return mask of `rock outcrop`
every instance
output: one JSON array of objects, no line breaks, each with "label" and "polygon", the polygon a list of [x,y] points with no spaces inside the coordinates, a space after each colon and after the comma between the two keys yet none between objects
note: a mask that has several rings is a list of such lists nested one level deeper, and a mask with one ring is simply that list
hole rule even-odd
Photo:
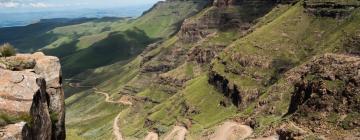
[{"label": "rock outcrop", "polygon": [[[343,135],[350,136],[354,136],[358,135],[360,124],[359,116],[360,112],[360,58],[346,55],[330,54],[325,54],[325,55],[318,57],[296,69],[290,71],[286,74],[287,80],[294,85],[294,90],[292,94],[291,101],[289,106],[288,115],[292,115],[293,122],[302,127],[306,127],[315,133],[326,135],[335,139],[343,137]],[[344,134],[335,136],[335,130],[338,131],[344,130]]]},{"label": "rock outcrop", "polygon": [[328,17],[339,18],[344,17],[350,15],[352,11],[356,8],[360,7],[360,2],[355,0],[351,1],[351,0],[347,1],[343,1],[323,0],[305,0],[304,3],[304,7],[305,7],[307,12],[317,16]]},{"label": "rock outcrop", "polygon": [[19,54],[13,57],[3,58],[0,59],[0,139],[31,140],[65,140],[65,120],[64,97],[61,76],[61,66],[58,58],[45,55],[41,53],[37,53],[33,54]]},{"label": "rock outcrop", "polygon": [[217,7],[226,7],[228,6],[235,5],[236,3],[240,3],[238,2],[242,0],[214,0],[213,5]]},{"label": "rock outcrop", "polygon": [[[202,13],[202,16],[189,18],[184,21],[179,33],[178,36],[183,42],[189,43],[193,43],[205,38],[210,35],[220,30],[226,30],[230,29],[235,30],[239,30],[239,32],[245,32],[250,29],[251,25],[255,20],[268,12],[276,3],[276,1],[266,0],[214,0],[212,6],[210,7]],[[232,11],[239,10],[236,12]]]},{"label": "rock outcrop", "polygon": [[[228,97],[228,99],[230,99],[232,103],[233,104],[239,108],[243,101],[243,98],[238,88],[235,84],[229,82],[229,80],[225,78],[225,77],[221,75],[216,73],[217,72],[211,72],[209,75],[209,80],[208,82],[212,85],[214,85],[217,90],[224,94],[224,96]],[[226,105],[226,101],[225,103],[220,103]]]}]

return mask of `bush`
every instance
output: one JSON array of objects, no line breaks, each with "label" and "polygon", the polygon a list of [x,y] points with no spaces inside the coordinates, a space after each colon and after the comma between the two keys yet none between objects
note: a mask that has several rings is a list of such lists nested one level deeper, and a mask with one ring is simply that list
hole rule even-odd
[{"label": "bush", "polygon": [[16,51],[14,47],[10,44],[8,43],[6,43],[0,46],[0,57],[7,57],[16,55]]},{"label": "bush", "polygon": [[345,52],[351,54],[360,55],[360,31],[356,31],[358,32],[356,34],[348,35],[344,36],[347,38],[344,41],[344,48]]}]

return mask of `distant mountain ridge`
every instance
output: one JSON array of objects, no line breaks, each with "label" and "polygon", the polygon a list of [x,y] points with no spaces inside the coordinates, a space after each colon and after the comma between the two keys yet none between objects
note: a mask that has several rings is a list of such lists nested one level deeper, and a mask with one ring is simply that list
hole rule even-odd
[{"label": "distant mountain ridge", "polygon": [[45,11],[18,11],[20,12],[14,11],[12,12],[0,11],[0,17],[2,17],[2,20],[0,20],[0,28],[7,27],[24,26],[38,22],[42,19],[66,18],[80,18],[84,17],[89,18],[115,17],[136,17],[140,16],[142,12],[150,7],[152,5],[147,4],[146,5],[132,6],[128,7],[114,8],[90,9],[77,9],[63,10],[53,11],[49,10]]}]

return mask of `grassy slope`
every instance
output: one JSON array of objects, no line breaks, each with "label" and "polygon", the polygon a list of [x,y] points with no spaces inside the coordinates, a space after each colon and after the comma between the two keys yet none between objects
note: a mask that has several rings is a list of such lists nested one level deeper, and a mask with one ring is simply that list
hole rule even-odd
[{"label": "grassy slope", "polygon": [[[72,96],[66,100],[67,108],[67,128],[70,133],[68,134],[69,139],[101,139],[105,138],[106,139],[112,137],[111,129],[113,120],[118,113],[122,110],[127,116],[127,112],[135,109],[123,109],[117,105],[102,103],[105,100],[91,91],[91,89],[77,90],[67,88],[66,91],[73,93],[78,92],[78,94]],[[178,23],[182,21],[186,17],[201,9],[207,2],[194,3],[193,1],[175,1],[173,2],[167,2],[159,4],[152,10],[138,19],[119,26],[114,26],[114,30],[120,30],[119,33],[135,27],[140,30],[150,25],[154,25],[162,20],[164,21],[157,29],[143,30],[147,36],[151,36],[154,38],[165,38],[175,32],[178,27]],[[141,59],[138,57],[131,60],[120,61],[111,65],[90,70],[76,76],[75,78],[79,78],[83,80],[82,84],[87,85],[94,85],[101,89],[109,92],[116,99],[120,96],[116,94],[123,87],[132,80],[137,78],[139,73],[139,67]],[[109,118],[109,120],[105,119],[98,123],[97,119],[90,119],[94,116]],[[102,124],[100,128],[95,127],[91,124]],[[79,117],[74,117],[79,113],[83,116],[79,121]],[[178,6],[179,8],[174,9],[173,6]],[[133,126],[137,123],[130,125],[130,124],[126,126]],[[90,49],[88,47],[82,50]],[[167,95],[159,95],[163,97]],[[128,130],[133,132],[135,130]],[[75,60],[73,58],[69,60]]]},{"label": "grassy slope", "polygon": [[202,1],[200,4],[195,4],[191,1],[182,2],[180,1],[175,1],[173,2],[165,2],[158,4],[149,12],[135,20],[131,20],[110,22],[93,22],[70,26],[66,27],[56,28],[53,33],[60,36],[58,40],[44,48],[44,51],[49,54],[61,57],[64,68],[65,76],[77,74],[87,69],[107,65],[119,61],[127,60],[137,55],[149,44],[161,39],[167,38],[178,30],[178,27],[184,18],[195,12],[204,5]]},{"label": "grassy slope", "polygon": [[[164,133],[171,129],[174,123],[186,123],[191,119],[194,126],[191,131],[198,134],[204,129],[211,127],[229,117],[236,114],[236,108],[233,106],[226,108],[218,105],[219,101],[225,100],[223,96],[207,83],[207,76],[203,74],[199,77],[189,82],[187,87],[174,95],[170,95],[162,91],[162,88],[167,88],[153,83],[150,85],[141,85],[145,86],[145,90],[135,95],[139,97],[147,97],[162,103],[160,104],[155,104],[144,102],[134,107],[122,111],[121,122],[122,133],[126,136],[131,137],[142,138],[150,130],[154,129],[162,133]],[[139,73],[139,58],[136,58],[135,60],[120,69],[119,74],[108,79],[99,85],[100,88],[109,91],[112,93],[116,93],[126,85],[133,85],[132,81],[140,81],[136,78],[140,76],[140,80],[147,80],[141,75],[134,76]],[[239,36],[236,32],[228,31],[224,32],[221,32],[217,35],[209,39],[203,43],[205,47],[214,43],[226,45]],[[173,37],[164,43],[159,47],[147,53],[146,55],[160,55],[172,48],[173,48],[175,43],[179,42],[177,38]],[[193,77],[195,70],[191,64],[191,63],[182,65],[178,68],[166,74],[172,76],[182,76],[178,73],[186,72],[185,76]],[[129,77],[124,80],[122,75],[129,72],[132,73],[133,78],[131,81],[127,81]],[[143,127],[147,121],[157,122],[154,126]],[[186,110],[186,108],[191,108],[200,113],[193,114]],[[89,77],[83,84],[95,83]],[[102,71],[108,69],[104,67],[104,68],[93,71],[92,74]],[[120,71],[126,68],[131,68],[124,71]],[[114,95],[114,97],[119,97],[119,95]],[[82,77],[80,74],[77,78]],[[108,67],[116,67],[115,65]]]},{"label": "grassy slope", "polygon": [[32,24],[27,26],[21,27],[15,27],[1,28],[0,30],[1,34],[0,35],[0,43],[9,42],[16,46],[19,51],[24,52],[32,52],[37,50],[54,41],[58,38],[56,34],[48,33],[52,30],[58,27],[69,26],[82,23],[94,21],[101,21],[96,19],[90,18],[79,18],[77,19],[57,19],[41,20],[40,22]]},{"label": "grassy slope", "polygon": [[[316,54],[341,51],[342,41],[345,33],[351,33],[360,28],[359,20],[360,16],[358,10],[354,11],[352,17],[341,20],[324,17],[317,17],[304,13],[304,8],[299,4],[294,5],[285,5],[276,7],[269,13],[259,20],[253,29],[255,31],[244,37],[240,37],[236,32],[225,31],[219,32],[199,45],[205,47],[212,44],[224,44],[228,46],[220,56],[220,60],[225,61],[227,65],[215,60],[213,70],[222,75],[237,85],[243,90],[257,88],[261,90],[261,98],[254,102],[249,104],[241,110],[237,110],[234,106],[225,107],[219,106],[219,102],[225,99],[222,94],[216,91],[207,81],[206,71],[199,75],[192,75],[193,67],[185,66],[189,64],[182,65],[166,74],[171,75],[175,77],[180,76],[183,72],[196,77],[192,80],[187,82],[185,87],[174,94],[169,94],[163,91],[163,86],[156,83],[152,83],[144,85],[145,89],[135,95],[138,97],[147,97],[161,103],[139,102],[133,107],[122,110],[120,123],[123,134],[130,138],[141,138],[145,136],[148,131],[155,130],[162,134],[167,132],[176,124],[187,124],[191,123],[189,139],[197,139],[204,130],[209,131],[213,131],[214,126],[226,119],[236,117],[246,118],[249,117],[255,117],[260,126],[254,132],[261,133],[268,129],[270,124],[278,123],[287,119],[280,117],[287,111],[290,98],[291,87],[284,86],[286,82],[281,75],[276,74],[278,71],[277,67],[288,66],[292,68],[304,62]],[[123,67],[123,62],[100,68],[77,76],[77,78],[82,78],[88,74],[95,76],[87,79],[82,83],[95,84],[100,88],[112,92],[114,98],[118,98],[122,95],[115,94],[127,85],[138,84],[139,79],[147,80],[143,74],[141,74],[139,68],[141,57],[138,57]],[[243,67],[230,58],[235,55],[246,56],[262,56],[254,59],[266,60],[264,62],[273,65],[269,68],[255,67]],[[275,114],[269,115],[264,112],[256,112],[255,106],[258,100],[264,100],[274,96],[281,99],[270,103],[275,109]],[[83,96],[82,93],[69,98],[67,102],[70,114],[78,110],[77,104],[84,104],[84,102],[93,102],[101,100]],[[150,54],[159,55],[174,47],[178,39],[174,37],[164,43],[159,47],[147,53]],[[230,69],[232,68],[239,68],[244,69],[245,74],[241,76],[227,72],[225,69]],[[77,129],[80,122],[76,123],[72,123],[72,117],[68,121],[70,125],[70,130]],[[76,136],[82,136],[88,138],[85,131],[82,133],[78,132]],[[92,121],[81,122],[81,124],[90,124],[95,123]],[[97,77],[106,81],[102,82],[94,81]],[[260,80],[252,79],[254,75],[260,77]],[[96,115],[93,113],[85,113],[88,115]],[[148,125],[147,122],[154,123],[153,125]],[[111,137],[108,131],[106,136]],[[102,110],[108,110],[105,106]]]},{"label": "grassy slope", "polygon": [[[307,61],[315,55],[322,54],[329,52],[342,52],[342,41],[346,34],[351,34],[357,31],[360,27],[359,23],[360,19],[359,9],[355,10],[352,14],[350,18],[345,18],[340,20],[326,17],[317,17],[304,13],[304,9],[299,3],[284,12],[280,10],[274,13],[271,13],[259,22],[260,25],[254,32],[243,38],[239,39],[229,46],[221,56],[221,60],[226,62],[226,66],[222,63],[218,61],[214,62],[214,70],[223,75],[243,90],[255,88],[262,89],[260,100],[270,100],[278,98],[280,99],[272,102],[268,106],[273,106],[275,110],[275,115],[270,115],[265,112],[256,112],[254,103],[249,105],[243,111],[238,114],[241,118],[255,117],[259,123],[260,127],[256,129],[257,134],[268,130],[269,125],[279,123],[287,119],[280,117],[287,112],[291,94],[293,90],[291,85],[287,85],[281,74],[279,76],[277,68],[285,66],[292,68]],[[253,67],[243,67],[230,58],[235,55],[252,56],[260,56],[265,58],[261,62],[266,63],[268,62],[273,65],[269,68]],[[236,68],[244,69],[244,74],[241,76],[224,71],[228,68]],[[278,15],[273,21],[269,22],[267,21],[273,17],[271,14]],[[284,63],[281,64],[273,63],[281,59]],[[277,79],[273,84],[271,80],[274,77]],[[254,76],[260,77],[260,80],[252,78]]]},{"label": "grassy slope", "polygon": [[[144,15],[136,19],[121,19],[115,18],[93,19],[77,19],[73,21],[68,19],[52,21],[46,21],[24,27],[8,28],[1,29],[0,42],[6,41],[14,44],[21,52],[30,52],[40,50],[49,55],[54,55],[60,57],[63,65],[64,76],[69,77],[89,69],[107,65],[120,61],[126,61],[138,55],[146,46],[159,40],[167,38],[178,30],[183,19],[196,12],[204,6],[205,1],[192,0],[194,1],[183,1],[161,2],[157,4],[149,11]],[[5,36],[8,34],[15,34],[18,36]]]},{"label": "grassy slope", "polygon": [[[328,52],[336,52],[341,50],[342,40],[345,33],[355,32],[359,27],[358,23],[359,19],[358,11],[354,11],[352,18],[350,18],[339,21],[335,19],[323,17],[315,17],[304,13],[300,4],[292,6],[281,6],[275,9],[259,21],[254,32],[243,38],[239,39],[231,44],[222,55],[220,60],[224,60],[231,64],[234,63],[229,58],[234,53],[242,53],[247,55],[264,56],[269,60],[283,60],[290,61],[292,67],[302,63],[316,54],[320,54]],[[200,85],[201,81],[207,84],[206,77],[202,77],[200,81],[190,84],[185,87],[185,91],[180,92],[172,97],[168,100],[153,108],[148,119],[152,120],[157,122],[155,126],[157,130],[169,130],[173,124],[180,123],[186,123],[186,117],[195,120],[190,130],[194,135],[189,137],[197,137],[197,132],[211,127],[212,121],[209,114],[205,115],[207,113],[215,110],[211,108],[200,109],[200,114],[204,113],[205,116],[200,117],[190,116],[182,111],[183,107],[187,109],[188,105],[201,106],[202,102],[195,98],[204,98],[215,106],[220,100],[214,100],[208,98],[209,94],[202,94],[202,90],[205,85]],[[277,69],[246,68],[247,73],[259,74],[265,78],[260,83],[249,77],[239,76],[225,72],[221,63],[215,62],[215,70],[223,74],[238,85],[243,89],[248,89],[259,88],[263,89],[263,94],[260,99],[267,99],[269,94],[281,91],[278,95],[281,100],[271,103],[275,108],[276,115],[267,115],[263,114],[256,118],[261,127],[255,130],[259,133],[265,131],[270,124],[277,123],[287,118],[280,118],[288,110],[291,88],[281,88],[281,90],[275,90],[284,86],[285,82],[280,76],[274,74]],[[255,103],[249,105],[242,110],[236,113],[231,110],[221,110],[226,114],[234,115],[246,118],[257,114],[259,112],[254,112]],[[278,80],[274,85],[270,86],[263,85],[263,83],[268,83],[272,76],[278,76]],[[230,38],[224,39],[220,36],[215,36],[212,40],[230,40]],[[203,122],[196,120],[200,118],[210,119]],[[185,102],[190,99],[196,101],[188,104]],[[222,120],[227,118],[225,115],[217,119]],[[230,67],[241,67],[238,65],[234,64]],[[188,98],[184,95],[189,94],[193,95]],[[316,34],[323,31],[322,35]],[[301,44],[306,44],[303,46],[298,46]],[[212,89],[210,86],[206,90]],[[210,90],[205,93],[211,93]]]}]

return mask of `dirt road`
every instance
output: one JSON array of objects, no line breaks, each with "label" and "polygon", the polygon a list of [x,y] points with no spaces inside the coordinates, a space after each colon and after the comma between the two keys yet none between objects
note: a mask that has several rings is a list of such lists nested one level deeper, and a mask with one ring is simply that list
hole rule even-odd
[{"label": "dirt road", "polygon": [[175,126],[171,132],[167,135],[165,136],[164,140],[185,140],[186,132],[187,134],[187,129],[185,127],[179,126]]},{"label": "dirt road", "polygon": [[149,132],[148,135],[143,139],[146,140],[159,140],[159,138],[158,134],[153,132]]},{"label": "dirt road", "polygon": [[230,121],[226,122],[220,126],[219,127],[215,132],[214,136],[212,136],[211,140],[239,140],[244,139],[250,136],[253,132],[253,131],[249,126],[240,124],[236,122],[235,122]]},{"label": "dirt road", "polygon": [[[132,104],[133,103],[127,100],[121,100],[121,99],[118,101],[113,101],[110,96],[109,93],[104,92],[100,91],[96,88],[93,88],[95,93],[101,94],[105,96],[105,102],[117,104],[129,105],[131,106]],[[124,140],[120,131],[120,128],[118,124],[119,122],[120,117],[120,113],[119,113],[114,120],[113,125],[113,133],[116,139],[117,140]]]},{"label": "dirt road", "polygon": [[[103,94],[101,95],[105,96],[105,102],[110,103],[116,104],[131,105],[129,106],[134,105],[130,101],[125,99],[121,99],[118,101],[113,101],[110,96],[109,93],[103,92],[98,90],[97,88],[93,87],[92,87],[95,93],[99,94]],[[113,135],[115,136],[116,140],[124,140],[120,131],[120,128],[118,124],[119,122],[120,117],[120,113],[114,118],[113,125]],[[70,86],[74,88],[82,88],[86,87],[87,88],[91,86],[82,86],[78,83],[69,83],[69,87]]]},{"label": "dirt road", "polygon": [[120,131],[120,127],[118,125],[118,121],[120,117],[120,113],[119,113],[114,120],[113,125],[113,133],[116,139],[117,140],[124,140]]},{"label": "dirt road", "polygon": [[111,98],[108,93],[100,91],[98,91],[95,87],[94,89],[95,91],[93,92],[104,95],[105,97],[105,102],[117,104],[132,105],[133,105],[132,102],[129,101],[124,99],[120,99],[119,101],[115,101],[111,100]]}]

